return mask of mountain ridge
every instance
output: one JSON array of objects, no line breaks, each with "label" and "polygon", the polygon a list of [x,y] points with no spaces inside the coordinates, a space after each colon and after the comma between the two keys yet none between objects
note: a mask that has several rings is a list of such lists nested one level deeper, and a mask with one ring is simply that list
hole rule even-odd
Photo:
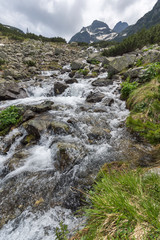
[{"label": "mountain ridge", "polygon": [[90,26],[84,27],[70,39],[69,43],[74,42],[83,42],[90,43],[99,41],[103,40],[107,41],[111,40],[117,36],[119,32],[120,32],[125,29],[129,25],[125,22],[118,22],[113,29],[115,30],[110,29],[108,25],[107,24],[103,22],[98,20],[94,20]]}]

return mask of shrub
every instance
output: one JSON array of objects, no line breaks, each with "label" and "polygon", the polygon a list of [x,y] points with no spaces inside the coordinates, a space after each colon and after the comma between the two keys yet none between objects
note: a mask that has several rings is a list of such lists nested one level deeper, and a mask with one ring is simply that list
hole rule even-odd
[{"label": "shrub", "polygon": [[21,113],[21,109],[15,106],[11,106],[7,108],[6,109],[1,111],[0,114],[0,135],[4,135],[9,131],[11,127],[18,124],[22,119]]},{"label": "shrub", "polygon": [[85,76],[87,76],[89,72],[89,70],[87,69],[82,69],[78,70],[79,73]]},{"label": "shrub", "polygon": [[122,89],[121,90],[121,98],[124,100],[126,100],[129,96],[132,91],[133,93],[133,89],[134,90],[138,87],[138,83],[136,82],[134,82],[130,83],[129,80],[128,78],[128,80],[122,83],[121,85]]},{"label": "shrub", "polygon": [[28,61],[24,63],[29,67],[36,66],[36,62],[31,60]]}]

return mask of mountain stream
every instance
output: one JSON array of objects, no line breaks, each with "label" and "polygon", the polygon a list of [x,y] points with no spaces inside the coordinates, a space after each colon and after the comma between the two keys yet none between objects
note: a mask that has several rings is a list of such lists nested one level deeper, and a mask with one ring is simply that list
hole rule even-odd
[{"label": "mountain stream", "polygon": [[[120,80],[114,80],[109,86],[101,86],[93,87],[92,82],[98,79],[107,77],[107,73],[102,71],[97,78],[77,78],[77,82],[70,84],[68,88],[61,94],[55,96],[54,91],[54,80],[64,82],[68,79],[70,79],[69,74],[70,66],[68,65],[63,67],[64,73],[59,71],[45,72],[40,73],[43,80],[36,78],[25,82],[25,88],[28,94],[27,98],[1,102],[0,109],[13,105],[20,106],[18,105],[28,106],[37,105],[47,101],[53,103],[53,107],[47,112],[40,115],[37,121],[46,115],[47,121],[50,115],[57,123],[65,124],[63,130],[67,125],[68,129],[65,131],[54,133],[51,131],[42,130],[39,141],[29,146],[23,147],[22,142],[26,135],[26,131],[22,125],[12,131],[0,140],[0,149],[6,148],[6,143],[8,143],[6,154],[0,154],[0,193],[2,201],[0,209],[3,213],[0,220],[3,221],[3,217],[8,210],[10,217],[6,218],[6,222],[0,230],[0,240],[55,240],[55,229],[61,221],[66,224],[71,232],[79,227],[85,219],[77,217],[74,213],[81,205],[83,196],[82,192],[90,187],[96,175],[100,168],[104,163],[118,160],[121,158],[122,150],[119,143],[125,138],[129,138],[128,134],[124,126],[124,122],[129,113],[124,102],[120,100]],[[87,102],[86,98],[92,92],[103,94],[104,96],[101,102]]]}]

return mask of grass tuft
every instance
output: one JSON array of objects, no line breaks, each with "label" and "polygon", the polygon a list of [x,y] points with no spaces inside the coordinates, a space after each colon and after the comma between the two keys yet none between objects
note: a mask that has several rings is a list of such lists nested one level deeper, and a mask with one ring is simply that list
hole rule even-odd
[{"label": "grass tuft", "polygon": [[84,212],[88,219],[86,230],[81,231],[74,239],[88,240],[115,239],[127,239],[150,240],[159,239],[160,233],[160,176],[152,173],[144,173],[144,170],[139,169],[135,170],[131,170],[120,172],[115,171],[103,172],[89,193],[89,198],[90,206],[84,207]]}]

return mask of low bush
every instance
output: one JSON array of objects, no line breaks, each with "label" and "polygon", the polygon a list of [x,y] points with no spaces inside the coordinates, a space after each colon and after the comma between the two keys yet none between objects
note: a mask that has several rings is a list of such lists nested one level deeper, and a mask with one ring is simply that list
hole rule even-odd
[{"label": "low bush", "polygon": [[6,109],[1,111],[0,114],[0,135],[4,135],[9,131],[11,127],[17,125],[22,119],[21,113],[22,115],[21,109],[15,106],[11,106],[7,108]]},{"label": "low bush", "polygon": [[137,88],[139,84],[136,82],[134,82],[130,83],[129,80],[128,78],[128,80],[122,83],[121,86],[122,87],[121,90],[121,99],[126,100],[129,96],[131,92]]}]

